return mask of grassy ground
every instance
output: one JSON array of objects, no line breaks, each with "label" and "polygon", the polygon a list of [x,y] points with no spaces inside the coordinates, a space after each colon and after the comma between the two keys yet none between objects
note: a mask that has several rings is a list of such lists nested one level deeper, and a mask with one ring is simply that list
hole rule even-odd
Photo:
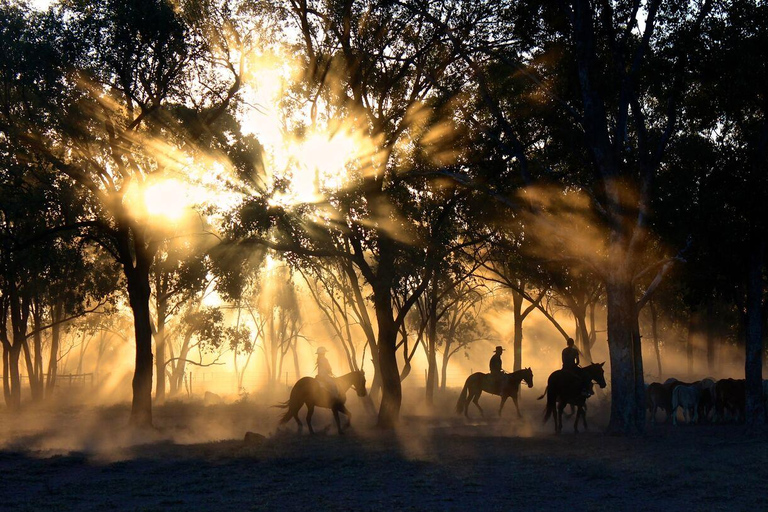
[{"label": "grassy ground", "polygon": [[[92,510],[392,510],[543,509],[600,510],[768,510],[768,434],[749,432],[738,426],[652,427],[644,437],[626,438],[601,435],[606,413],[597,406],[590,409],[591,432],[574,435],[569,424],[561,436],[552,435],[552,424],[541,425],[542,404],[527,396],[521,421],[510,408],[502,419],[468,421],[449,414],[449,400],[432,416],[415,416],[416,407],[406,408],[401,426],[394,432],[379,432],[357,406],[354,426],[345,437],[337,436],[329,414],[317,411],[314,424],[323,432],[315,436],[295,434],[295,423],[280,431],[275,428],[278,411],[248,402],[207,407],[199,403],[170,403],[154,409],[158,431],[138,433],[126,428],[127,406],[93,408],[75,407],[28,410],[19,416],[0,411],[0,509],[17,510],[63,509]],[[246,445],[242,438],[247,430],[265,435],[264,441]],[[485,396],[482,402],[490,407],[496,400]]]}]

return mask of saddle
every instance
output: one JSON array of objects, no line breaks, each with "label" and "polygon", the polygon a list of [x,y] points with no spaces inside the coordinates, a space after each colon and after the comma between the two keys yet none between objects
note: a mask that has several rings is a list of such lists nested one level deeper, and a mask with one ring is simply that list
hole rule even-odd
[{"label": "saddle", "polygon": [[341,401],[341,394],[336,383],[334,379],[327,379],[316,377],[314,377],[315,381],[317,382],[324,393],[324,397],[328,402],[330,404]]},{"label": "saddle", "polygon": [[504,377],[508,374],[504,371],[497,373],[488,373],[484,374],[483,379],[483,388],[487,389],[489,393],[501,394],[502,389],[504,381]]}]

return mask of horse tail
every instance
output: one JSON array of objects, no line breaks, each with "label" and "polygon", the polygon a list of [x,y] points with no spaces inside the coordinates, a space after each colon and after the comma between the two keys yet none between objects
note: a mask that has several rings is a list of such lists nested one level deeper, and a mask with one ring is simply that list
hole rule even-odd
[{"label": "horse tail", "polygon": [[[552,414],[553,415],[555,413],[556,401],[556,395],[555,391],[549,392],[548,387],[545,391],[545,395],[547,395],[547,401],[545,410],[545,414],[543,419],[543,423],[546,423]],[[543,396],[538,398],[540,399],[544,396]]]},{"label": "horse tail", "polygon": [[549,386],[545,387],[544,393],[539,397],[538,396],[537,400],[541,400],[542,399],[546,396],[548,388],[548,387]]},{"label": "horse tail", "polygon": [[294,416],[293,411],[289,410],[290,404],[290,400],[284,402],[270,406],[273,408],[289,409],[281,418],[278,423],[281,425],[286,423]]},{"label": "horse tail", "polygon": [[456,405],[456,413],[461,415],[464,410],[465,403],[468,399],[468,390],[469,382],[470,378],[468,377]]}]

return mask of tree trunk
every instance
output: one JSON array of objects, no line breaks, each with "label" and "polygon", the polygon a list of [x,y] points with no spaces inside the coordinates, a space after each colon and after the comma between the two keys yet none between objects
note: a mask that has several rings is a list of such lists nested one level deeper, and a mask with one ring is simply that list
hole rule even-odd
[{"label": "tree trunk", "polygon": [[590,327],[589,337],[589,341],[590,353],[595,344],[597,335],[595,323],[595,302],[592,302],[589,307]]},{"label": "tree trunk", "polygon": [[301,378],[299,358],[297,348],[298,343],[298,339],[296,337],[292,343],[291,348],[293,357],[295,376],[296,381]]},{"label": "tree trunk", "polygon": [[592,359],[589,333],[587,328],[586,315],[587,315],[586,306],[582,307],[575,307],[571,309],[574,316],[578,335],[578,341],[580,345],[580,349],[585,360],[591,363]]},{"label": "tree trunk", "polygon": [[381,371],[379,361],[379,354],[377,342],[376,340],[369,340],[369,346],[371,354],[371,360],[374,367],[374,376],[371,383],[370,395],[372,402],[377,402],[379,397],[378,396],[382,388],[381,377]]},{"label": "tree trunk", "polygon": [[714,334],[715,321],[714,320],[714,309],[713,302],[711,299],[706,306],[706,317],[704,320],[706,341],[707,359],[707,367],[710,375],[714,375],[715,371],[716,349],[716,338]]},{"label": "tree trunk", "polygon": [[433,273],[433,279],[430,291],[429,304],[429,315],[427,333],[427,361],[428,363],[426,385],[426,401],[429,406],[434,405],[434,394],[438,384],[437,379],[437,356],[436,352],[437,340],[437,275]]},{"label": "tree trunk", "polygon": [[513,344],[513,372],[522,369],[522,352],[523,330],[523,322],[524,318],[522,313],[523,297],[520,293],[512,290],[514,321]]},{"label": "tree trunk", "polygon": [[17,340],[8,353],[9,390],[6,404],[9,410],[16,411],[20,409],[21,403],[21,383],[19,362],[22,343]]},{"label": "tree trunk", "polygon": [[746,353],[745,368],[746,390],[746,421],[748,425],[765,424],[765,409],[762,392],[763,336],[762,330],[763,286],[762,278],[765,252],[765,243],[763,239],[755,243],[751,251],[748,270],[747,297],[746,312],[747,316],[746,335]]},{"label": "tree trunk", "polygon": [[[167,314],[167,306],[164,300],[158,300],[156,311],[157,313],[155,339],[155,375],[156,381],[155,394],[155,398],[158,403],[162,403],[165,399],[166,391],[165,366],[166,358],[165,321]],[[157,294],[162,293],[158,289]]]},{"label": "tree trunk", "polygon": [[[638,388],[643,389],[642,358],[638,362],[639,332],[635,300],[630,277],[620,277],[609,280],[606,284],[608,320],[607,324],[611,366],[611,414],[609,431],[624,434],[644,431],[645,411],[644,400],[639,400]],[[640,394],[645,395],[643,390]]]},{"label": "tree trunk", "polygon": [[133,397],[130,421],[131,425],[144,427],[152,425],[152,386],[153,370],[152,333],[149,304],[150,298],[150,289],[148,265],[138,265],[134,267],[125,265],[124,270],[127,280],[127,284],[130,306],[133,312],[136,350],[135,369],[132,383]]},{"label": "tree trunk", "polygon": [[[44,394],[44,385],[42,343],[42,312],[38,303],[36,303],[33,312],[33,327],[34,331],[33,338],[33,345],[34,351],[33,358],[31,362],[31,367],[28,367],[28,371],[31,393],[32,402],[39,402],[43,400]],[[27,344],[25,347],[28,352],[30,347]]]},{"label": "tree trunk", "polygon": [[45,396],[50,397],[53,393],[56,383],[56,379],[58,372],[58,363],[60,340],[61,325],[59,323],[62,317],[63,311],[63,306],[58,302],[51,310],[52,325],[51,330],[51,343],[45,390]]},{"label": "tree trunk", "polygon": [[396,347],[398,330],[393,317],[390,294],[386,293],[374,293],[374,302],[377,319],[378,331],[378,349],[382,394],[377,425],[381,428],[393,428],[398,421],[402,398],[402,391],[400,377],[396,357]]},{"label": "tree trunk", "polygon": [[690,381],[693,375],[694,365],[693,357],[694,341],[698,333],[699,317],[697,310],[693,309],[690,313],[688,333],[686,340],[686,348],[687,376]]},{"label": "tree trunk", "polygon": [[440,386],[441,392],[445,392],[447,385],[447,371],[448,363],[450,356],[450,349],[451,343],[446,339],[442,356],[441,367],[441,381]]},{"label": "tree trunk", "polygon": [[5,342],[3,345],[3,384],[4,400],[7,406],[10,406],[12,398],[11,399],[10,376],[10,349],[6,347]]},{"label": "tree trunk", "polygon": [[651,325],[652,333],[652,337],[654,345],[654,349],[657,362],[658,376],[659,380],[661,380],[662,374],[662,365],[660,355],[660,341],[658,335],[657,312],[653,301],[650,301]]}]

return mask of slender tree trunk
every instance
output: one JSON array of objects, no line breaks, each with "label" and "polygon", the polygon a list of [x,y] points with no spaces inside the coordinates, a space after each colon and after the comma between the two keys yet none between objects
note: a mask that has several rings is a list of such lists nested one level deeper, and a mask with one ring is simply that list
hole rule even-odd
[{"label": "slender tree trunk", "polygon": [[3,347],[3,384],[4,400],[6,405],[10,406],[12,400],[10,382],[10,349],[6,348],[6,344],[4,342]]},{"label": "slender tree trunk", "polygon": [[[644,400],[639,400],[638,388],[643,389],[642,358],[638,358],[639,346],[639,329],[634,295],[630,278],[626,276],[614,276],[606,285],[608,317],[608,336],[611,365],[611,416],[609,428],[611,432],[624,434],[644,431],[645,411]],[[643,390],[640,394],[645,395]]]},{"label": "slender tree trunk", "polygon": [[707,304],[706,309],[706,317],[704,320],[705,333],[706,339],[707,361],[707,367],[710,375],[714,375],[715,371],[716,351],[716,339],[714,331],[715,324],[714,315],[714,309],[713,300],[710,299]]},{"label": "slender tree trunk", "polygon": [[38,387],[38,383],[33,358],[32,350],[29,344],[29,340],[25,339],[22,345],[27,371],[27,375],[30,388],[31,400],[34,402],[38,402],[42,400],[42,389]]},{"label": "slender tree trunk", "polygon": [[654,349],[657,362],[658,374],[659,379],[661,379],[662,373],[662,364],[660,356],[660,341],[658,335],[658,323],[657,313],[654,302],[651,300],[649,304],[651,316],[651,321],[652,337],[654,345]]},{"label": "slender tree trunk", "polygon": [[58,364],[60,340],[61,326],[58,322],[62,319],[63,307],[59,302],[51,310],[51,316],[53,324],[51,328],[51,343],[45,390],[45,396],[50,397],[53,393],[56,383],[56,379],[58,372]]},{"label": "slender tree trunk", "polygon": [[[155,398],[158,403],[162,403],[165,399],[166,393],[165,364],[166,358],[165,320],[167,315],[167,305],[164,300],[158,300],[156,311],[157,315],[156,322],[157,322],[155,334],[155,376],[156,380],[155,393]],[[159,296],[161,290],[155,291]]]},{"label": "slender tree trunk", "polygon": [[[31,397],[33,402],[39,402],[43,400],[44,396],[43,354],[42,353],[42,311],[40,310],[39,303],[36,303],[33,312],[33,330],[34,328],[33,343],[34,353],[31,368],[28,369],[30,383]],[[30,350],[28,344],[25,350]]]},{"label": "slender tree trunk", "polygon": [[17,339],[8,354],[8,369],[10,384],[7,405],[9,410],[16,411],[20,409],[21,403],[21,382],[19,361],[21,352],[22,342]]},{"label": "slender tree trunk", "polygon": [[427,360],[428,364],[426,384],[426,401],[429,406],[434,405],[434,394],[438,384],[437,379],[437,355],[436,351],[437,347],[437,274],[433,273],[432,280],[432,284],[430,288],[429,307],[429,318],[427,332]]},{"label": "slender tree trunk", "polygon": [[594,346],[596,339],[597,335],[595,323],[595,306],[596,308],[595,302],[592,302],[589,307],[590,326],[589,339],[589,343],[590,351]]},{"label": "slender tree trunk", "polygon": [[512,292],[513,304],[514,325],[513,338],[513,372],[522,369],[522,353],[523,331],[523,320],[524,320],[522,312],[523,300],[523,296],[519,293],[513,290]]},{"label": "slender tree trunk", "polygon": [[447,385],[447,372],[448,364],[450,356],[450,352],[451,342],[447,338],[444,343],[441,365],[441,381],[440,386],[441,392],[445,392]]},{"label": "slender tree trunk", "polygon": [[150,299],[150,286],[148,265],[124,266],[127,284],[130,306],[133,312],[136,350],[135,369],[132,383],[133,397],[130,421],[131,425],[144,427],[152,425],[152,385],[153,371],[152,332],[149,303]]},{"label": "slender tree trunk", "polygon": [[12,340],[13,342],[10,347],[9,358],[10,388],[10,400],[8,404],[9,409],[14,410],[18,410],[21,405],[21,381],[19,361],[22,349],[26,343],[27,326],[30,312],[30,304],[29,300],[23,297],[19,296],[16,290],[12,289],[9,295],[11,314]]},{"label": "slender tree trunk", "polygon": [[574,316],[578,335],[578,341],[580,345],[580,349],[585,360],[591,362],[592,360],[588,328],[587,330],[586,315],[587,315],[586,306],[582,307],[577,307],[571,308]]},{"label": "slender tree trunk", "polygon": [[694,369],[694,362],[693,358],[694,348],[694,342],[698,333],[699,319],[698,313],[695,309],[691,311],[689,322],[688,334],[686,340],[686,349],[687,375],[689,380],[692,378]]},{"label": "slender tree trunk", "polygon": [[298,343],[298,339],[295,337],[291,347],[293,357],[295,376],[296,381],[301,377],[299,360],[297,348]]},{"label": "slender tree trunk", "polygon": [[763,327],[762,323],[763,313],[763,274],[765,251],[765,240],[760,240],[755,243],[750,255],[748,273],[746,313],[747,311],[745,376],[746,382],[746,422],[750,425],[765,424],[765,408],[762,391],[763,339]]}]

